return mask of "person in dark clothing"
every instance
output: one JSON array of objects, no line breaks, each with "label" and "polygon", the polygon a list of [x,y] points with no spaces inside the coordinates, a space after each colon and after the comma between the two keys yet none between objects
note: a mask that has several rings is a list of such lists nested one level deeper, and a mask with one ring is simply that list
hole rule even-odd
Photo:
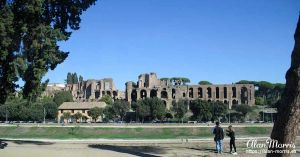
[{"label": "person in dark clothing", "polygon": [[0,138],[0,149],[5,149],[3,148],[7,146],[7,143],[3,142]]},{"label": "person in dark clothing", "polygon": [[222,153],[223,149],[222,147],[224,136],[224,132],[223,128],[218,125],[220,125],[219,122],[216,122],[216,125],[214,129],[213,130],[213,134],[215,135],[214,140],[216,144],[216,152],[218,153]]},{"label": "person in dark clothing", "polygon": [[[236,150],[235,141],[235,132],[233,128],[232,129],[232,125],[230,125],[226,131],[227,132],[226,135],[230,137],[230,153],[235,154],[237,154]],[[234,148],[234,152],[232,152],[232,148]]]}]

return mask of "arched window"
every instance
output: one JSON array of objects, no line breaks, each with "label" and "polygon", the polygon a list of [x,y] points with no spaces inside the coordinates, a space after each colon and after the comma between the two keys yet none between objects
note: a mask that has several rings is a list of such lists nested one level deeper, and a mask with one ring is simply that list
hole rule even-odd
[{"label": "arched window", "polygon": [[241,90],[241,103],[244,104],[248,104],[248,91],[246,87],[242,87]]},{"label": "arched window", "polygon": [[227,97],[227,87],[224,87],[223,89],[224,95],[225,100]]},{"label": "arched window", "polygon": [[153,89],[150,91],[150,97],[152,98],[157,97],[157,91]]},{"label": "arched window", "polygon": [[198,98],[203,98],[203,94],[202,89],[200,86],[198,89]]},{"label": "arched window", "polygon": [[175,99],[176,95],[176,91],[173,87],[172,92],[172,98]]},{"label": "arched window", "polygon": [[137,98],[137,94],[136,90],[133,90],[131,93],[131,97],[132,101],[136,102]]},{"label": "arched window", "polygon": [[219,87],[216,87],[216,98],[219,99]]},{"label": "arched window", "polygon": [[189,88],[189,97],[192,98],[193,98],[193,88]]},{"label": "arched window", "polygon": [[211,98],[212,96],[211,88],[209,87],[208,86],[207,91],[208,98]]},{"label": "arched window", "polygon": [[165,91],[161,91],[161,98],[169,99],[168,98],[168,93]]},{"label": "arched window", "polygon": [[141,90],[140,93],[140,97],[143,99],[147,97],[147,93],[146,90]]},{"label": "arched window", "polygon": [[235,98],[236,98],[236,87],[232,87],[232,97]]}]

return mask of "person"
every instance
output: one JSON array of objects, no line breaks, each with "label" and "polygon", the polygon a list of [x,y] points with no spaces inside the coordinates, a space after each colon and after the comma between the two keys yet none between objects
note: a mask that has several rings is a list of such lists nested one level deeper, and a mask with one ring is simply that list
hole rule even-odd
[{"label": "person", "polygon": [[224,131],[222,127],[220,127],[220,123],[218,122],[216,122],[216,125],[214,129],[213,130],[213,134],[215,135],[214,140],[216,144],[216,152],[218,153],[222,153],[223,149],[222,147],[224,136]]},{"label": "person", "polygon": [[0,149],[4,149],[8,144],[2,141],[2,139],[0,139]]},{"label": "person", "polygon": [[[235,141],[235,132],[233,128],[232,129],[232,125],[229,125],[228,130],[225,131],[227,132],[226,135],[230,137],[230,153],[236,155],[237,154],[236,150]],[[234,153],[232,150],[232,146],[234,149]]]}]

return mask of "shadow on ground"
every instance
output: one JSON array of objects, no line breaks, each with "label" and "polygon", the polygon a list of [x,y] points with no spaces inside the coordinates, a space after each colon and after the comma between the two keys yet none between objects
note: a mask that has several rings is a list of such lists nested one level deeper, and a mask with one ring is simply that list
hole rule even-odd
[{"label": "shadow on ground", "polygon": [[7,141],[12,142],[16,144],[22,144],[20,145],[24,144],[28,144],[43,145],[51,145],[55,143],[51,142],[47,142],[37,141],[33,141],[19,140],[4,140],[2,141]]},{"label": "shadow on ground", "polygon": [[93,145],[88,145],[88,147],[93,148],[105,150],[115,151],[116,152],[125,153],[138,156],[145,157],[160,157],[156,155],[152,155],[152,153],[157,154],[163,154],[166,152],[161,148],[153,146],[124,146],[106,145],[95,144]]}]

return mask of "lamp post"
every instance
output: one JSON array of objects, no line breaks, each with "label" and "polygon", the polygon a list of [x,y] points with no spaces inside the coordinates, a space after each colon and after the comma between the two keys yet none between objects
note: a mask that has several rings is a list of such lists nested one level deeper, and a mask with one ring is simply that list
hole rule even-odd
[{"label": "lamp post", "polygon": [[7,106],[5,107],[6,113],[6,122],[4,123],[8,123],[8,115]]},{"label": "lamp post", "polygon": [[44,119],[43,123],[45,124],[45,120],[46,112],[45,107],[43,108],[44,114]]},{"label": "lamp post", "polygon": [[265,118],[264,117],[264,107],[263,110],[263,123]]}]

